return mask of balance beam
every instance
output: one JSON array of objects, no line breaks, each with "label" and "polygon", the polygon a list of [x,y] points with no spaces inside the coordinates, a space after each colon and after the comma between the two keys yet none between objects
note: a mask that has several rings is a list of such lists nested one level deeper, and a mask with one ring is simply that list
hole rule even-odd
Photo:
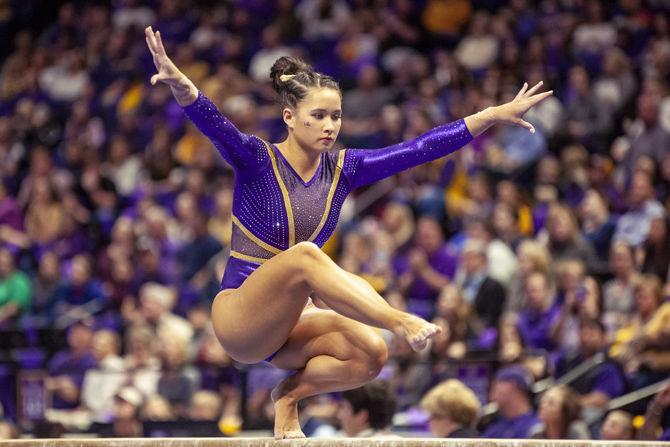
[{"label": "balance beam", "polygon": [[327,439],[323,438],[275,441],[271,438],[143,438],[121,439],[85,438],[63,438],[61,439],[27,439],[0,441],[0,447],[186,447],[338,447],[415,447],[432,446],[455,447],[611,447],[631,447],[670,446],[670,443],[639,441],[533,440],[466,439],[447,439],[413,438],[396,439],[334,438]]}]

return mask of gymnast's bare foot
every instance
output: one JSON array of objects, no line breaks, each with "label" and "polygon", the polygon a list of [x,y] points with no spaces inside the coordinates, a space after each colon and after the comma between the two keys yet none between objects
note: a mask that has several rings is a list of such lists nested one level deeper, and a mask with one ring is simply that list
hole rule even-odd
[{"label": "gymnast's bare foot", "polygon": [[287,378],[278,385],[272,390],[271,397],[274,404],[275,414],[274,436],[276,440],[306,438],[301,429],[298,416],[298,402],[287,395],[288,390],[291,388],[291,378]]},{"label": "gymnast's bare foot", "polygon": [[441,332],[441,328],[418,317],[408,313],[396,332],[396,334],[405,338],[413,350],[418,352],[426,348],[428,339],[436,334]]}]

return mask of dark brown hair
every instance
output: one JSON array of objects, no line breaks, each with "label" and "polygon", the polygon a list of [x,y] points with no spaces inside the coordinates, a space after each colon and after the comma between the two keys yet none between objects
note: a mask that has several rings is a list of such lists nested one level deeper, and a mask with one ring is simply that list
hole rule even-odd
[{"label": "dark brown hair", "polygon": [[278,101],[282,109],[286,107],[297,108],[298,104],[304,99],[308,92],[309,88],[317,87],[330,88],[334,89],[341,95],[341,91],[337,82],[332,77],[317,72],[308,64],[302,60],[294,57],[283,56],[276,60],[271,69],[270,74],[273,83],[273,87],[278,95]]}]

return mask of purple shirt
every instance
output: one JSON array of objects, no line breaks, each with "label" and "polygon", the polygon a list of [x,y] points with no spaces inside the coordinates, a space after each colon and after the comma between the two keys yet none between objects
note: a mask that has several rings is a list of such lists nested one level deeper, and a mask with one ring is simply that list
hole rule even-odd
[{"label": "purple shirt", "polygon": [[[428,264],[435,270],[452,280],[458,266],[458,254],[455,250],[453,245],[448,244],[444,244],[428,256]],[[425,281],[421,278],[416,278],[407,292],[407,297],[417,299],[434,301],[437,297],[439,290],[434,289]],[[410,270],[409,259],[409,255],[400,255],[393,262],[393,266],[397,275],[402,275]]]},{"label": "purple shirt", "polygon": [[526,348],[533,349],[543,349],[549,351],[555,350],[556,346],[550,335],[551,330],[560,316],[560,306],[551,306],[550,309],[543,313],[538,313],[532,310],[524,310],[519,315],[519,319],[517,323],[517,329]]},{"label": "purple shirt", "polygon": [[220,113],[214,104],[200,92],[195,102],[183,108],[185,113],[213,143],[235,172],[235,181],[233,197],[233,230],[231,244],[231,254],[222,283],[223,288],[238,288],[249,274],[268,259],[301,241],[310,241],[321,247],[334,232],[344,199],[352,190],[390,176],[407,169],[447,155],[471,141],[472,137],[463,120],[440,126],[410,141],[375,150],[351,149],[322,153],[317,170],[310,180],[302,179],[275,146],[257,137],[242,133]]},{"label": "purple shirt", "polygon": [[502,418],[491,425],[482,433],[482,438],[497,438],[510,439],[514,438],[521,439],[528,439],[537,431],[541,429],[542,423],[534,413],[530,412],[513,419],[508,419]]},{"label": "purple shirt", "polygon": [[[92,353],[87,353],[81,356],[77,356],[68,350],[57,352],[49,362],[47,367],[50,377],[55,377],[64,375],[69,377],[77,386],[80,390],[83,383],[85,373],[90,369],[95,368],[96,364],[96,360]],[[76,407],[79,403],[69,403],[63,400],[54,393],[52,407],[58,409],[67,409]]]}]

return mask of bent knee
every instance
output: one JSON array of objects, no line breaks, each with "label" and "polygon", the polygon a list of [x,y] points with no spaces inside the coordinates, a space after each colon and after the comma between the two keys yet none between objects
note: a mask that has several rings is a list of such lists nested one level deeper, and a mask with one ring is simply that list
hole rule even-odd
[{"label": "bent knee", "polygon": [[311,258],[321,256],[324,254],[319,247],[314,243],[310,241],[302,241],[287,250],[287,252],[291,252],[292,256]]},{"label": "bent knee", "polygon": [[304,273],[314,266],[318,261],[322,260],[325,255],[317,245],[312,242],[307,241],[303,241],[288,249],[285,253],[290,254],[291,258],[291,264],[300,270],[299,271]]},{"label": "bent knee", "polygon": [[371,380],[377,377],[388,360],[388,349],[385,341],[375,330],[371,330],[367,336],[362,351],[363,361],[365,365],[363,373],[366,380]]}]

